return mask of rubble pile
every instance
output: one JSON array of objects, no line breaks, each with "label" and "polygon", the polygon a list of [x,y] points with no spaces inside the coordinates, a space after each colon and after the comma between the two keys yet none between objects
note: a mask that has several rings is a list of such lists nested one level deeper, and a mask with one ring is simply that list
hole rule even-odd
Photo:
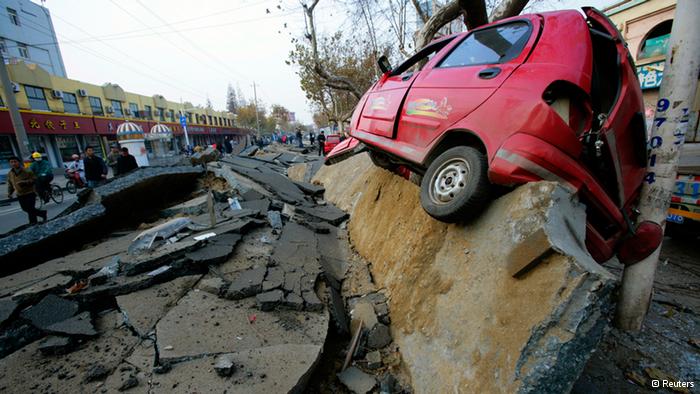
[{"label": "rubble pile", "polygon": [[[214,190],[194,190],[189,199],[147,215],[155,221],[108,232],[106,237],[79,250],[0,278],[0,389],[28,392],[65,392],[80,387],[89,392],[192,392],[201,390],[247,392],[302,392],[321,358],[330,327],[345,345],[351,334],[357,338],[353,349],[323,355],[339,376],[328,378],[335,389],[344,385],[363,393],[382,384],[392,391],[399,387],[392,375],[385,374],[388,363],[397,369],[399,357],[389,331],[388,300],[373,287],[365,263],[358,264],[348,246],[345,224],[348,215],[322,199],[323,188],[301,181],[296,183],[285,176],[288,166],[314,160],[288,152],[268,157],[229,157],[206,164],[208,171],[226,180],[227,189],[220,185]],[[136,198],[112,187],[86,197],[68,216],[99,206],[113,216],[123,200]],[[141,178],[120,180],[122,188],[142,191],[150,181]],[[25,246],[30,253],[43,244],[38,240]],[[348,352],[353,365],[337,365]],[[61,237],[71,229],[57,229],[50,236]]]}]

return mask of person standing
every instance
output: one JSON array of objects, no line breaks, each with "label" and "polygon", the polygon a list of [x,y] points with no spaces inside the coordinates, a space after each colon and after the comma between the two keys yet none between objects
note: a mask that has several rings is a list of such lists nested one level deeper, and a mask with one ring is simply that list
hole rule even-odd
[{"label": "person standing", "polygon": [[36,193],[43,199],[45,203],[49,201],[49,197],[46,192],[50,189],[50,182],[54,179],[53,170],[49,162],[43,159],[42,155],[38,152],[34,152],[32,155],[33,161],[28,169],[36,176]]},{"label": "person standing", "polygon": [[119,159],[120,155],[120,151],[118,146],[116,145],[112,145],[111,148],[110,152],[107,156],[107,165],[111,168],[112,172],[112,176],[116,176],[118,172],[117,171],[117,160]]},{"label": "person standing", "polygon": [[41,217],[45,222],[47,219],[47,211],[37,209],[35,206],[36,201],[35,184],[35,177],[34,173],[22,167],[20,158],[14,156],[9,158],[9,163],[11,167],[7,177],[8,199],[16,192],[21,209],[28,214],[29,223],[33,224],[37,223],[37,217]]},{"label": "person standing", "polygon": [[138,168],[138,165],[134,156],[129,153],[128,148],[124,147],[121,150],[121,154],[118,160],[117,166],[117,170],[116,174],[123,175]]},{"label": "person standing", "polygon": [[318,136],[318,143],[319,151],[318,155],[321,156],[325,156],[324,148],[325,144],[326,138],[323,131],[322,130]]},{"label": "person standing", "polygon": [[227,137],[225,137],[225,148],[226,154],[231,155],[233,151],[233,140]]},{"label": "person standing", "polygon": [[87,186],[90,188],[94,188],[102,184],[106,178],[107,174],[107,167],[104,161],[99,156],[95,155],[94,148],[90,146],[85,148],[86,155],[83,161],[85,172],[85,177],[87,181]]},{"label": "person standing", "polygon": [[315,142],[315,134],[312,130],[309,134],[310,145],[313,146]]},{"label": "person standing", "polygon": [[302,132],[300,127],[298,127],[297,129],[296,136],[297,140],[298,138],[298,142],[299,148],[303,148],[303,143],[302,139],[303,137]]}]

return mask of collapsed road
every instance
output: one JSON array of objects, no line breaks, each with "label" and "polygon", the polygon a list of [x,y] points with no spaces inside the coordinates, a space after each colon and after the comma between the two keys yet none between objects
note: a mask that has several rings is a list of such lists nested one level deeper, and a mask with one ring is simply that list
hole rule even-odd
[{"label": "collapsed road", "polygon": [[[240,155],[221,158],[212,151],[201,153],[194,165],[144,169],[82,195],[78,203],[56,220],[0,238],[4,277],[0,278],[0,390],[11,392],[305,392],[563,392],[594,387],[600,369],[586,364],[608,329],[617,279],[592,260],[583,247],[582,206],[555,183],[531,183],[497,199],[474,223],[449,225],[431,219],[419,207],[415,186],[390,172],[373,167],[367,155],[359,155],[332,167],[322,167],[319,160],[300,151],[274,147],[245,149]],[[81,242],[62,243],[76,232],[66,220],[75,220],[88,233]],[[48,244],[63,247],[48,255]],[[26,263],[14,266],[18,255]]]}]

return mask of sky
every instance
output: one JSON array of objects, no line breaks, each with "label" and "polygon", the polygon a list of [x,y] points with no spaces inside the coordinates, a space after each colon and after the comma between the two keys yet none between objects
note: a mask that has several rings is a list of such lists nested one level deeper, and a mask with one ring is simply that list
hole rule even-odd
[{"label": "sky", "polygon": [[[100,85],[109,82],[118,84],[127,91],[146,95],[161,94],[171,101],[189,101],[203,106],[209,98],[215,109],[224,110],[228,83],[238,87],[249,101],[253,100],[255,82],[258,100],[268,107],[272,104],[281,104],[297,115],[297,120],[311,124],[312,115],[293,66],[285,63],[293,46],[291,38],[301,38],[304,30],[303,12],[299,2],[291,0],[45,0],[44,5],[50,10],[67,73],[69,78]],[[336,0],[322,0],[317,7],[316,18],[320,33],[352,29],[353,23]],[[601,8],[616,1],[612,0],[539,0],[535,10],[563,9],[591,5]]]}]

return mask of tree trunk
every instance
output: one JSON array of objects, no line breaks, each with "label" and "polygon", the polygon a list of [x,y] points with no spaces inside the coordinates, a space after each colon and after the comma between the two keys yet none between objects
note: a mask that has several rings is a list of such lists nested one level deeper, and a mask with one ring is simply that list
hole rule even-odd
[{"label": "tree trunk", "polygon": [[525,7],[528,4],[529,0],[503,0],[492,12],[489,18],[489,22],[493,22],[502,19],[517,15],[519,15]]}]

